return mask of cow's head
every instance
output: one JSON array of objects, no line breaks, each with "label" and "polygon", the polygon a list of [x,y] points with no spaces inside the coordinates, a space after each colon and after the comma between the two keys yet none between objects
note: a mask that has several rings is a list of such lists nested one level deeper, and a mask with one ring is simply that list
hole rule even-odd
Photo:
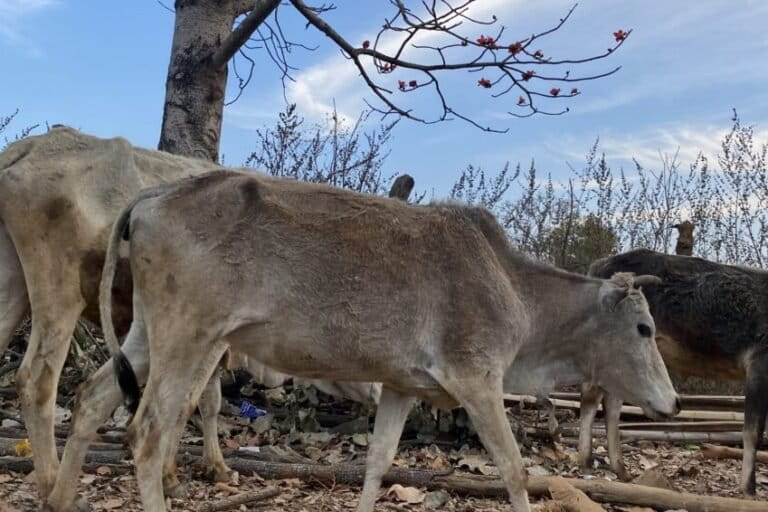
[{"label": "cow's head", "polygon": [[627,401],[642,407],[646,414],[652,417],[657,415],[670,416],[677,414],[680,410],[678,396],[674,389],[664,363],[655,343],[655,325],[646,300],[640,288],[643,284],[658,284],[661,280],[655,276],[637,276],[627,273],[615,273],[611,279],[603,282],[598,294],[598,316],[597,335],[592,337],[594,345],[592,377],[597,384]]}]

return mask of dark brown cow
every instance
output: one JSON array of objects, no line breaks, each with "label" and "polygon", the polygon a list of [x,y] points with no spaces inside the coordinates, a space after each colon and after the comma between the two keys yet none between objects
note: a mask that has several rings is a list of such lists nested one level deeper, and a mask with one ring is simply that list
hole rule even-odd
[{"label": "dark brown cow", "polygon": [[[628,272],[659,276],[661,283],[643,287],[657,327],[657,345],[667,366],[682,375],[716,379],[745,381],[744,455],[742,477],[742,490],[749,495],[755,494],[755,452],[761,441],[768,410],[768,272],[754,268],[721,264],[694,257],[670,255],[641,249],[596,261],[590,268],[590,275],[601,277],[609,276],[616,272]],[[581,433],[581,457],[585,462],[591,452],[591,424],[602,392],[585,388]],[[608,455],[622,471],[620,445],[616,443],[615,452]],[[616,420],[608,428],[618,440]],[[612,409],[622,403],[614,399]],[[618,412],[611,414],[618,420]]]}]

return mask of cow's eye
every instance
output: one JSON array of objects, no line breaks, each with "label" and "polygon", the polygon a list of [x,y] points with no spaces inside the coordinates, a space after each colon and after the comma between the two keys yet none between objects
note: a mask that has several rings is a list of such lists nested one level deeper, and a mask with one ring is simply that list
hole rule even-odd
[{"label": "cow's eye", "polygon": [[651,327],[646,324],[641,323],[637,325],[637,329],[639,333],[642,337],[646,337],[650,338],[652,336],[652,332]]}]

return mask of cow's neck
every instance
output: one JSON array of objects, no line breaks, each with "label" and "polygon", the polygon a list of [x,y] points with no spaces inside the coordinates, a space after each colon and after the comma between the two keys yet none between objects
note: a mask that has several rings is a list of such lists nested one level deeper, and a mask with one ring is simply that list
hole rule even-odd
[{"label": "cow's neck", "polygon": [[532,384],[538,382],[541,386],[570,385],[592,380],[594,357],[591,339],[580,339],[584,332],[584,323],[593,318],[598,302],[598,294],[601,283],[594,279],[567,273],[548,267],[543,267],[537,272],[516,273],[514,286],[522,291],[528,306],[531,326],[529,338],[524,344],[513,367],[535,368],[534,375],[538,378],[530,380]]}]

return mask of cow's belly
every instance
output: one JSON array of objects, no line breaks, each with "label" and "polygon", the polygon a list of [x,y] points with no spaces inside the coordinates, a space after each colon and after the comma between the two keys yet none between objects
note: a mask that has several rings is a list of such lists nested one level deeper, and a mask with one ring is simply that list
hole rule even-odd
[{"label": "cow's belly", "polygon": [[300,323],[281,322],[279,327],[273,324],[256,324],[246,325],[225,337],[234,350],[245,353],[249,357],[283,373],[297,377],[338,381],[381,382],[393,389],[423,397],[441,393],[442,389],[432,376],[424,370],[418,355],[401,347],[399,351],[387,340],[364,338],[354,339],[341,335],[339,339],[328,339],[300,328]]},{"label": "cow's belly", "polygon": [[661,334],[656,337],[657,345],[665,363],[670,370],[684,377],[695,377],[722,380],[744,381],[745,377],[744,369],[740,361],[713,354],[706,354],[688,349],[683,343],[677,342],[670,337]]}]

